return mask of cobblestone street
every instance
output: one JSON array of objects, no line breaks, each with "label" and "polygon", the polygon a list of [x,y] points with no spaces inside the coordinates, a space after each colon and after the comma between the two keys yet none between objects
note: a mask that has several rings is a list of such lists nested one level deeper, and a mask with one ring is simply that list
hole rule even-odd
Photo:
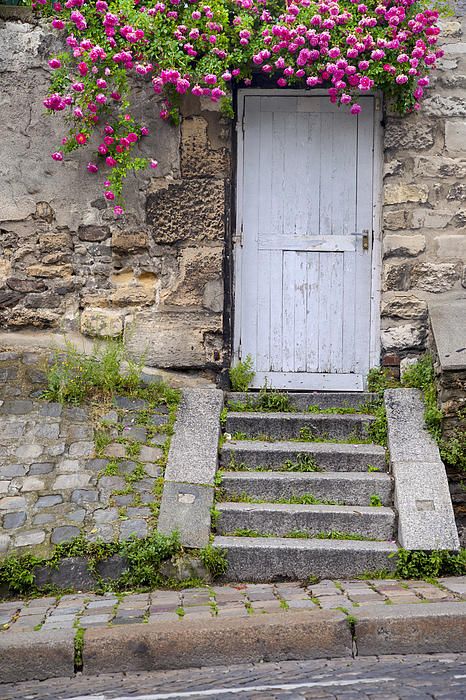
[{"label": "cobblestone street", "polygon": [[1,700],[156,700],[175,700],[185,698],[200,700],[204,698],[240,698],[246,700],[318,699],[323,700],[463,700],[466,696],[466,654],[424,655],[367,657],[350,660],[332,659],[326,660],[256,664],[153,673],[113,674],[90,678],[82,677],[1,686]]},{"label": "cobblestone street", "polygon": [[466,599],[466,576],[440,580],[438,585],[421,581],[374,580],[370,581],[324,581],[304,588],[299,583],[267,584],[239,584],[235,586],[215,586],[187,589],[178,592],[159,590],[148,593],[117,595],[111,592],[100,596],[93,594],[73,594],[60,597],[39,598],[28,601],[8,601],[0,604],[0,634],[12,634],[16,632],[61,630],[79,627],[86,628],[110,624],[115,625],[182,620],[194,621],[209,618],[246,617],[250,615],[301,609],[338,609],[348,611],[368,605],[392,605],[414,603],[458,602]]}]

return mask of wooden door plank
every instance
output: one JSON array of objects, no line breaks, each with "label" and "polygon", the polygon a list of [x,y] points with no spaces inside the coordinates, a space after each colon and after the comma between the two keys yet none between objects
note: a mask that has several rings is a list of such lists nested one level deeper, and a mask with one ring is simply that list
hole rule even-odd
[{"label": "wooden door plank", "polygon": [[267,382],[267,386],[279,389],[319,391],[363,391],[364,383],[364,378],[362,374],[346,373],[335,373],[329,374],[325,373],[277,372],[257,372],[252,385],[255,388],[262,388]]},{"label": "wooden door plank", "polygon": [[294,355],[295,347],[295,308],[297,303],[295,271],[296,253],[292,251],[283,251],[283,290],[282,294],[283,332],[283,352],[282,371],[287,372],[295,371]]},{"label": "wooden door plank", "polygon": [[320,253],[309,252],[306,256],[307,280],[307,297],[306,320],[306,336],[307,340],[306,351],[306,366],[307,372],[313,373],[318,371],[319,367],[319,288],[320,264]]}]

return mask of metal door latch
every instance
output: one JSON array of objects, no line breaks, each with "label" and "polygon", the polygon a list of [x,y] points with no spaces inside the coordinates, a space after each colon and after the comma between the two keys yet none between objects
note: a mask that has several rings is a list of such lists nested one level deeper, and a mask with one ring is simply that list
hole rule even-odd
[{"label": "metal door latch", "polygon": [[362,239],[362,246],[363,250],[368,250],[369,248],[369,230],[367,229],[363,229],[362,232],[354,232],[350,235],[361,237]]}]

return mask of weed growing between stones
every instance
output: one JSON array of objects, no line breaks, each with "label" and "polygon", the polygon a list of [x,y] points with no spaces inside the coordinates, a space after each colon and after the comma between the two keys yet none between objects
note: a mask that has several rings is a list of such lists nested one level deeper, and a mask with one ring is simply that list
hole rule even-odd
[{"label": "weed growing between stones", "polygon": [[438,577],[455,576],[462,576],[466,575],[466,549],[462,549],[458,553],[454,553],[443,550],[428,552],[399,549],[397,553],[397,566],[395,576],[404,579],[434,579]]},{"label": "weed growing between stones", "polygon": [[[201,585],[207,582],[199,577],[192,577],[176,580],[164,574],[161,570],[164,564],[184,559],[188,561],[198,559],[213,579],[225,572],[227,564],[224,552],[209,545],[199,550],[183,548],[176,532],[168,536],[156,532],[145,538],[132,537],[122,542],[89,542],[82,536],[70,541],[56,546],[48,559],[39,558],[29,554],[18,557],[9,557],[0,562],[0,594],[30,596],[58,591],[57,586],[47,585],[39,588],[35,583],[36,574],[39,568],[46,567],[51,570],[57,570],[65,559],[74,558],[83,558],[96,581],[95,590],[98,592],[132,590],[149,590],[153,588],[172,588],[177,589]],[[99,573],[99,565],[107,561],[112,557],[120,557],[124,564],[123,571],[118,578],[112,580],[104,579]],[[71,580],[68,590],[74,589]]]},{"label": "weed growing between stones", "polygon": [[259,504],[264,503],[290,505],[341,505],[336,501],[319,499],[310,493],[306,493],[299,496],[290,496],[289,498],[271,499],[261,499],[250,496],[246,492],[238,493],[227,492],[223,487],[216,490],[216,498],[217,502],[254,503]]},{"label": "weed growing between stones", "polygon": [[[434,365],[431,354],[427,353],[406,370],[401,383],[389,376],[386,370],[379,368],[372,369],[368,376],[368,389],[379,394],[379,401],[382,402],[385,389],[401,387],[419,389],[422,393],[425,406],[424,418],[429,431],[438,444],[442,460],[449,466],[457,469],[466,471],[466,432],[458,429],[451,437],[445,439],[441,438],[442,412],[438,407]],[[380,423],[376,430],[382,430]]]},{"label": "weed growing between stones", "polygon": [[253,360],[251,355],[247,355],[244,361],[238,362],[235,366],[230,368],[229,375],[231,386],[233,391],[244,392],[248,390],[254,378],[255,374],[253,367]]},{"label": "weed growing between stones", "polygon": [[347,533],[339,531],[330,531],[313,533],[309,533],[302,531],[292,531],[281,535],[277,535],[269,533],[263,533],[250,529],[237,529],[232,533],[227,533],[223,536],[247,537],[258,538],[274,538],[278,537],[282,538],[299,539],[318,539],[341,540],[378,541],[382,541],[376,539],[353,533]]},{"label": "weed growing between stones", "polygon": [[372,507],[381,507],[383,504],[381,499],[379,495],[377,494],[372,494],[370,497],[369,505]]}]

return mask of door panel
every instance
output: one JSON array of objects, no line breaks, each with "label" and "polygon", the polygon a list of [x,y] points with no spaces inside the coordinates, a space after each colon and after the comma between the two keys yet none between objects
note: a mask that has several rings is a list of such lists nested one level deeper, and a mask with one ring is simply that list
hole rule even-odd
[{"label": "door panel", "polygon": [[242,168],[238,185],[238,218],[242,223],[242,244],[235,250],[237,268],[236,305],[237,319],[235,345],[242,358],[249,354],[253,357],[256,371],[255,386],[263,386],[266,377],[269,385],[284,388],[362,390],[369,365],[371,285],[371,244],[365,251],[362,239],[362,229],[372,230],[373,190],[373,97],[362,97],[363,111],[356,117],[330,104],[326,97],[308,95],[296,97],[284,95],[245,95],[244,100],[243,136],[240,157]]}]

